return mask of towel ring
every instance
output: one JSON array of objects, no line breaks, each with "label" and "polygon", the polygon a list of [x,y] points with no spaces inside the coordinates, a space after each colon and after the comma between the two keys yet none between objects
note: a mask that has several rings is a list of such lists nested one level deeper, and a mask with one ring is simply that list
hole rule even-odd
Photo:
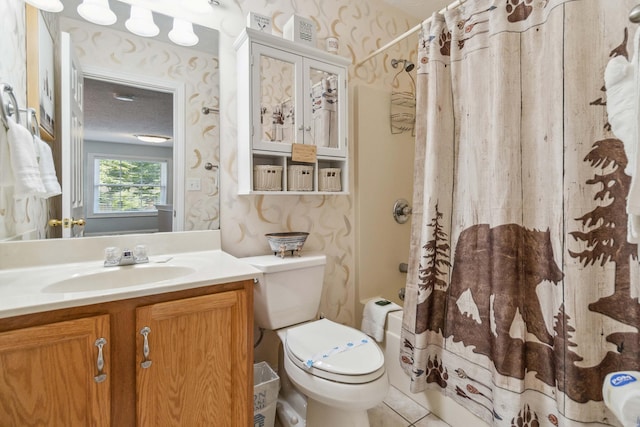
[{"label": "towel ring", "polygon": [[[20,118],[18,112],[18,104],[12,88],[10,85],[3,83],[0,86],[0,96],[1,106],[0,110],[1,112],[0,117],[6,129],[10,128],[9,127],[9,118],[15,114],[15,119],[16,123],[20,123]],[[8,95],[5,98],[5,94]]]},{"label": "towel ring", "polygon": [[19,111],[26,113],[26,126],[33,136],[40,138],[40,132],[38,120],[36,110],[33,108],[27,108],[25,109],[19,109]]}]

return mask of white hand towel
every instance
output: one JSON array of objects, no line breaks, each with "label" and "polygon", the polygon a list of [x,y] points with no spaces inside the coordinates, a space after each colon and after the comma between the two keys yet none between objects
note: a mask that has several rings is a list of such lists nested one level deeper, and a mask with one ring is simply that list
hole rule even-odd
[{"label": "white hand towel", "polygon": [[45,193],[45,188],[40,175],[40,171],[36,156],[34,140],[30,132],[26,128],[12,120],[8,120],[9,128],[7,135],[9,144],[10,163],[13,171],[14,185],[14,197],[19,198],[29,195],[41,195]]},{"label": "white hand towel", "polygon": [[58,195],[62,193],[61,187],[57,178],[51,149],[49,145],[37,136],[35,136],[34,139],[39,156],[39,168],[42,181],[46,191],[45,197],[50,197]]},{"label": "white hand towel", "polygon": [[381,298],[375,298],[366,302],[364,309],[361,330],[365,333],[373,338],[378,342],[382,342],[384,338],[384,331],[387,314],[392,311],[402,310],[402,307],[392,302],[385,305],[380,305],[376,304],[377,301],[384,300]]},{"label": "white hand towel", "polygon": [[0,236],[11,236],[15,235],[15,221],[13,220],[14,206],[15,202],[13,196],[13,173],[10,160],[7,132],[4,126],[0,124]]},{"label": "white hand towel", "polygon": [[9,147],[8,136],[6,128],[4,126],[0,126],[0,187],[12,187],[14,182],[13,175],[13,170],[11,166],[11,163]]}]

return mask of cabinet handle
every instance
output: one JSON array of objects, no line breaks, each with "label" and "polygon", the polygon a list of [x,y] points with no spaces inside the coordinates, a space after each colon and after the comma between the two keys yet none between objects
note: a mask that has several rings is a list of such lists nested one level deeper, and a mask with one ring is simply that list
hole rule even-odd
[{"label": "cabinet handle", "polygon": [[149,368],[153,362],[149,358],[150,349],[149,347],[148,336],[151,330],[147,325],[140,330],[140,334],[144,336],[143,349],[143,360],[141,363],[141,367],[145,369]]},{"label": "cabinet handle", "polygon": [[311,127],[310,125],[305,127],[304,125],[300,125],[298,128],[299,131],[304,131],[309,132],[311,131]]},{"label": "cabinet handle", "polygon": [[103,372],[104,366],[103,347],[107,342],[105,338],[100,338],[95,341],[95,346],[98,347],[97,366],[98,374],[94,378],[95,383],[100,383],[106,380],[107,375]]}]

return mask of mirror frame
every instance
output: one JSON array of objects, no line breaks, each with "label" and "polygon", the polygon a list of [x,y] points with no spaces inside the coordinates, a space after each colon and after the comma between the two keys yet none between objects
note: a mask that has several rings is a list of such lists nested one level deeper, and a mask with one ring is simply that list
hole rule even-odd
[{"label": "mirror frame", "polygon": [[124,84],[150,90],[172,93],[173,99],[173,208],[172,231],[183,231],[185,224],[185,165],[186,113],[185,84],[176,81],[166,80],[139,75],[129,72],[115,71],[95,66],[82,64],[84,78]]}]

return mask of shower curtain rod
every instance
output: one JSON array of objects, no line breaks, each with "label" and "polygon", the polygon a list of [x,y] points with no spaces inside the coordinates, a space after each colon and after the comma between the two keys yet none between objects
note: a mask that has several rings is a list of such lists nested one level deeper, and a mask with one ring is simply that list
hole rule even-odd
[{"label": "shower curtain rod", "polygon": [[[417,25],[394,39],[383,46],[379,48],[370,54],[363,60],[356,65],[357,68],[372,58],[390,47],[406,38],[416,32],[420,30],[423,24],[431,21],[432,17],[429,17]],[[443,13],[449,9],[454,9],[465,3],[466,0],[456,0],[444,8],[439,11],[439,13]]]}]

